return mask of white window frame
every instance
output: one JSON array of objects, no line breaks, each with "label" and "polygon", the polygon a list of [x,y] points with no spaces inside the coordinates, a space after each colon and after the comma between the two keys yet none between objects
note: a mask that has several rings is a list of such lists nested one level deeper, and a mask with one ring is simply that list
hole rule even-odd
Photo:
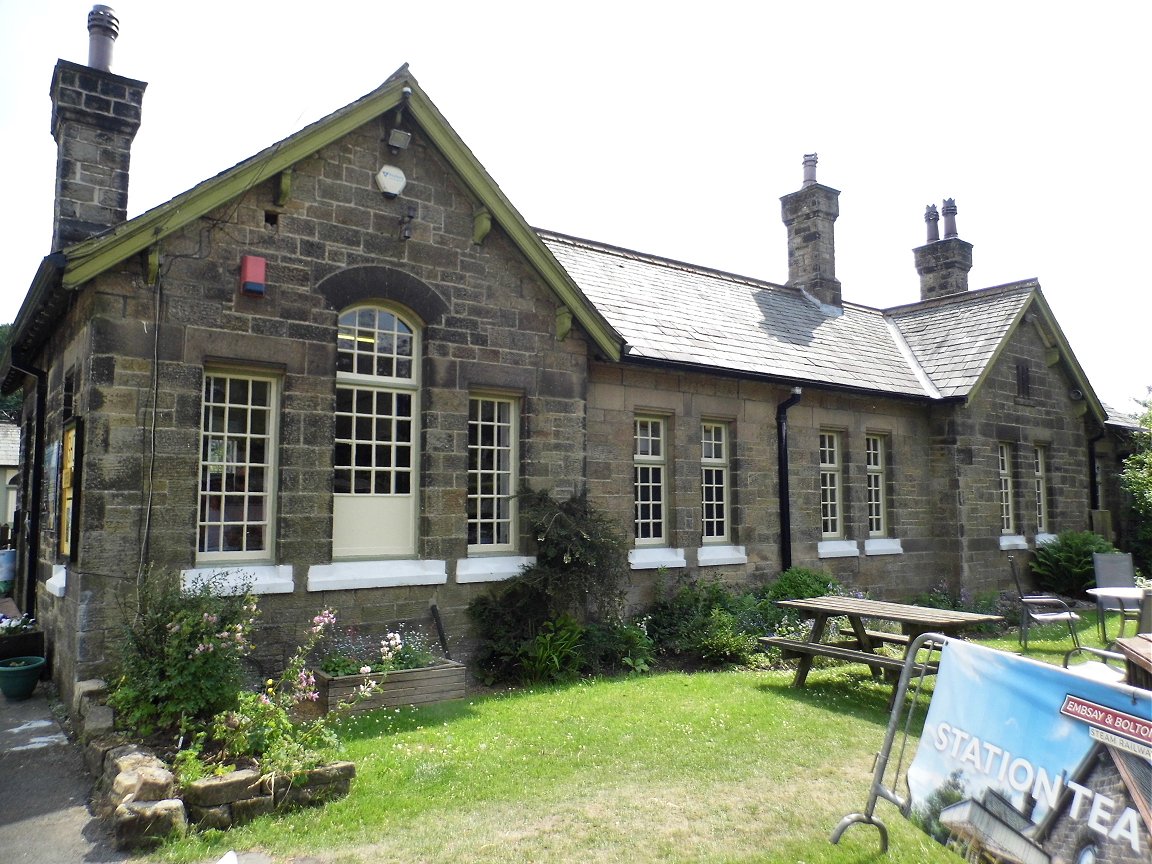
[{"label": "white window frame", "polygon": [[1047,448],[1043,446],[1035,446],[1033,458],[1034,478],[1034,485],[1036,500],[1036,534],[1043,534],[1049,533],[1049,513],[1047,487],[1048,483],[1047,460]]},{"label": "white window frame", "polygon": [[865,437],[866,487],[868,536],[872,538],[888,537],[887,453],[887,436],[879,433],[867,433]]},{"label": "white window frame", "polygon": [[727,422],[707,420],[701,422],[701,544],[728,544],[731,538],[731,480],[730,457],[730,427]]},{"label": "white window frame", "polygon": [[469,554],[514,551],[518,544],[518,510],[515,497],[518,486],[520,400],[512,397],[476,393],[469,398],[468,445],[467,535]]},{"label": "white window frame", "polygon": [[843,539],[842,478],[842,437],[840,433],[832,430],[820,430],[818,454],[819,468],[821,539]]},{"label": "white window frame", "polygon": [[[241,562],[270,562],[274,559],[280,382],[278,378],[244,371],[208,368],[204,370],[202,385],[202,413],[200,429],[199,486],[197,510],[196,563]],[[238,548],[225,548],[225,535],[240,531]],[[240,401],[241,394],[232,390],[243,382],[248,401]],[[254,384],[265,392],[261,402],[255,402]],[[263,448],[263,458],[253,458],[253,451]],[[252,531],[259,532],[259,541],[253,544]],[[220,395],[215,382],[223,384],[225,391]],[[212,488],[218,479],[219,488]]]},{"label": "white window frame", "polygon": [[[333,494],[333,560],[408,558],[416,556],[420,498],[420,380],[422,329],[413,316],[384,304],[364,302],[344,309],[338,318],[336,387],[337,403],[333,457],[335,484]],[[350,405],[345,394],[352,394]]]},{"label": "white window frame", "polygon": [[1013,472],[1013,449],[1011,443],[999,442],[997,451],[998,469],[998,487],[1000,511],[1000,535],[1011,535],[1015,533],[1015,517],[1014,500],[1015,494]]},{"label": "white window frame", "polygon": [[634,473],[633,477],[634,505],[634,529],[636,546],[665,546],[667,541],[668,492],[667,453],[667,424],[665,418],[653,416],[639,416],[634,419]]}]

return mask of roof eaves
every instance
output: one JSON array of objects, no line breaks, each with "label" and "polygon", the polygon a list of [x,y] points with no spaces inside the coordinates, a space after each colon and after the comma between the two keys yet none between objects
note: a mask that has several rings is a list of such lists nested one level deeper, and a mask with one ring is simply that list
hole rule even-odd
[{"label": "roof eaves", "polygon": [[1057,345],[1061,359],[1066,363],[1073,378],[1083,393],[1095,418],[1102,426],[1108,420],[1108,412],[1096,393],[1083,369],[1080,365],[1038,285],[1034,289],[1031,304],[1037,306],[1044,318]]},{"label": "roof eaves", "polygon": [[646,367],[674,368],[692,372],[703,372],[711,375],[732,379],[762,381],[789,387],[797,386],[814,390],[875,397],[880,396],[900,401],[925,403],[932,402],[957,403],[965,401],[964,396],[952,396],[941,394],[931,395],[927,393],[902,392],[874,387],[854,386],[772,373],[730,369],[684,360],[672,360],[661,357],[648,357],[638,354],[630,353],[623,358],[623,362]]},{"label": "roof eaves", "polygon": [[64,298],[59,288],[66,261],[62,253],[56,252],[42,259],[13,325],[6,351],[0,361],[0,393],[7,395],[22,387],[22,371],[13,364],[13,355],[25,351],[28,341],[37,342],[40,335],[55,323]]},{"label": "roof eaves", "polygon": [[420,88],[404,66],[380,88],[164,204],[105,233],[64,250],[68,260],[62,282],[64,289],[73,289],[238,196],[405,101],[408,111],[477,197],[485,205],[560,299],[584,326],[604,354],[614,361],[619,360],[625,343],[579,289]]}]

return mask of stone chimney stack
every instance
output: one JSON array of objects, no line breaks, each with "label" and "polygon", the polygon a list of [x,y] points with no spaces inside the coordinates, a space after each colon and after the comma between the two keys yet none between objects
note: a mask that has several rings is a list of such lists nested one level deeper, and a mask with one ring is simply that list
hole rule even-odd
[{"label": "stone chimney stack", "polygon": [[805,154],[802,189],[781,198],[782,216],[788,235],[788,285],[803,289],[825,305],[842,308],[841,286],[835,275],[834,224],[838,216],[838,201],[839,191],[819,184],[816,180],[815,170],[817,162],[817,154]]},{"label": "stone chimney stack", "polygon": [[940,218],[935,205],[928,205],[924,218],[927,225],[927,244],[913,250],[915,265],[921,281],[921,301],[968,291],[968,273],[972,266],[972,244],[959,239],[956,227],[957,208],[954,199],[945,199],[942,208],[945,236],[941,240],[938,223]]},{"label": "stone chimney stack", "polygon": [[51,82],[52,118],[51,130],[58,149],[52,247],[54,252],[104,231],[126,219],[131,144],[140,126],[142,97],[147,84],[111,73],[113,47],[118,31],[118,22],[111,8],[97,4],[88,15],[89,43],[89,66],[58,60]]}]

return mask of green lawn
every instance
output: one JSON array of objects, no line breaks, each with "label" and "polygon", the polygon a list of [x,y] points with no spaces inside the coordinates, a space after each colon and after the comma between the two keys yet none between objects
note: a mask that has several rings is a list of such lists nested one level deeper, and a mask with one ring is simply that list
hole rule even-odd
[{"label": "green lawn", "polygon": [[[918,832],[886,801],[876,811],[890,828],[890,851],[882,856],[875,827],[854,825],[835,847],[827,839],[843,815],[862,809],[867,800],[874,756],[884,737],[890,687],[874,682],[863,667],[831,666],[814,670],[804,691],[791,689],[791,670],[685,674],[670,673],[508,693],[430,707],[365,715],[348,728],[346,755],[359,769],[350,797],[321,808],[272,817],[226,833],[201,833],[167,846],[155,860],[213,862],[229,849],[260,849],[280,863],[302,857],[317,864],[387,861],[422,862],[730,862],[931,864],[962,861]],[[1069,642],[1067,632],[1047,627],[1030,647],[1029,655],[1058,663]],[[1084,642],[1097,645],[1093,613],[1081,623]],[[1018,651],[1014,634],[988,643]]]}]

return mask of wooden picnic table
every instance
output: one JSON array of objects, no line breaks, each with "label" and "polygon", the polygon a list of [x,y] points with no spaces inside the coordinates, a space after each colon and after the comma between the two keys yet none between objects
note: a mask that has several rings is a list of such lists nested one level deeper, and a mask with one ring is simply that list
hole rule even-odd
[{"label": "wooden picnic table", "polygon": [[[906,650],[912,640],[923,633],[939,633],[946,636],[954,635],[971,626],[1003,620],[1001,616],[950,610],[835,595],[828,595],[814,598],[775,601],[779,606],[797,610],[805,617],[814,619],[808,640],[799,640],[782,637],[762,637],[759,641],[763,645],[780,649],[785,657],[798,658],[799,662],[793,684],[796,688],[803,686],[816,656],[823,656],[842,661],[867,664],[877,678],[886,670],[896,673],[904,666],[906,658],[877,654],[875,649],[882,644],[901,645]],[[847,617],[854,636],[833,642],[824,641],[827,621],[834,617]],[[901,633],[870,629],[865,621],[888,621],[900,624]],[[917,670],[934,674],[937,664],[925,664]]]}]

